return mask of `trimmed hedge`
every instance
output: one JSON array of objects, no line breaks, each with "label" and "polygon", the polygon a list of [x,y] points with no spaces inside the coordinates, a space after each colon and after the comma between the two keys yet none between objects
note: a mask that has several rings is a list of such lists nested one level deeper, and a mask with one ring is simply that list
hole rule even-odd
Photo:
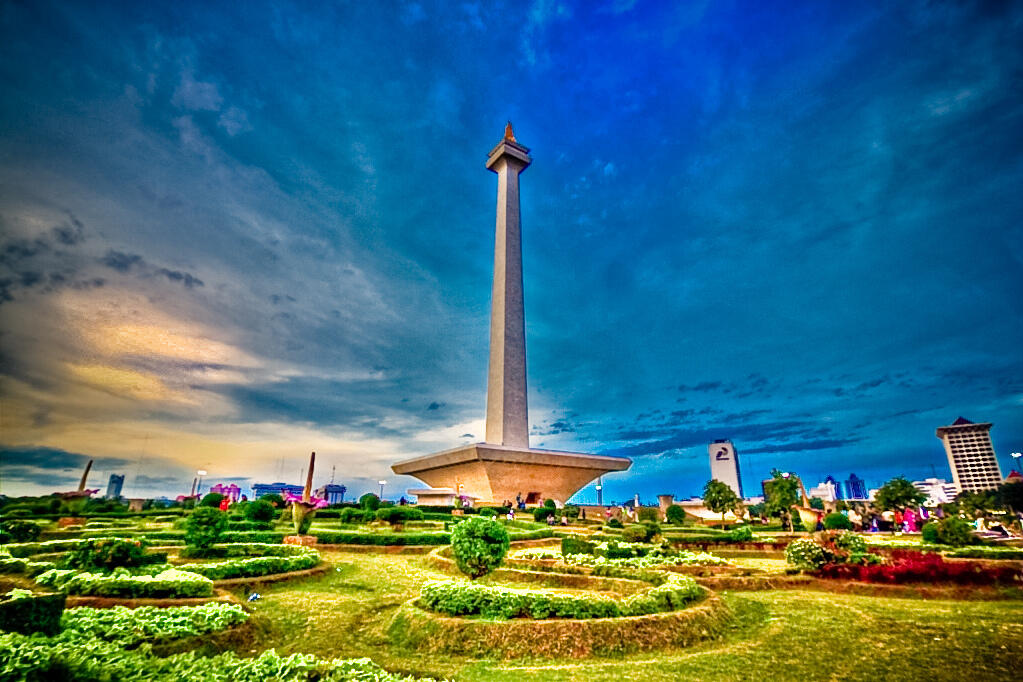
[{"label": "trimmed hedge", "polygon": [[61,617],[65,607],[66,595],[62,593],[42,595],[23,594],[25,591],[15,590],[0,598],[0,630],[24,634],[41,633],[52,637],[61,631]]},{"label": "trimmed hedge", "polygon": [[309,548],[296,545],[253,543],[236,543],[232,544],[218,545],[202,550],[186,547],[179,551],[179,556],[183,558],[228,558],[262,556],[271,556],[288,557],[299,556],[307,552]]},{"label": "trimmed hedge", "polygon": [[386,546],[397,545],[444,545],[450,543],[450,533],[445,532],[433,533],[374,533],[354,531],[315,531],[310,534],[315,536],[320,543]]},{"label": "trimmed hedge", "polygon": [[174,598],[211,596],[213,592],[213,584],[211,580],[196,573],[173,569],[169,569],[155,575],[132,575],[122,568],[110,575],[55,569],[43,573],[36,578],[38,583],[50,587],[61,589],[67,593],[88,596],[143,598],[154,598],[169,597]]},{"label": "trimmed hedge", "polygon": [[705,590],[689,577],[673,576],[669,581],[621,601],[599,594],[577,594],[551,591],[509,588],[458,581],[432,581],[423,586],[419,603],[431,611],[453,616],[478,616],[501,619],[516,618],[544,619],[553,618],[588,619],[643,615],[682,609],[705,596]]},{"label": "trimmed hedge", "polygon": [[233,559],[227,561],[198,564],[187,564],[175,567],[180,571],[185,571],[203,576],[212,580],[221,580],[238,578],[259,577],[274,574],[305,570],[315,567],[321,560],[320,554],[314,550],[302,548],[304,552],[297,556],[267,556]]},{"label": "trimmed hedge", "polygon": [[72,539],[53,540],[40,542],[9,544],[3,547],[4,551],[14,557],[30,557],[39,554],[43,554],[72,551],[85,541],[84,540],[76,538]]}]

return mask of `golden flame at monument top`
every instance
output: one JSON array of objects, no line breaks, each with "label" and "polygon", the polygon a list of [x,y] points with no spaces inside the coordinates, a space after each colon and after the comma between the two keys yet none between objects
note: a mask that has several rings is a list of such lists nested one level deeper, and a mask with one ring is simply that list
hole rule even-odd
[{"label": "golden flame at monument top", "polygon": [[504,136],[505,141],[518,142],[515,138],[511,122],[509,121],[506,125]]}]

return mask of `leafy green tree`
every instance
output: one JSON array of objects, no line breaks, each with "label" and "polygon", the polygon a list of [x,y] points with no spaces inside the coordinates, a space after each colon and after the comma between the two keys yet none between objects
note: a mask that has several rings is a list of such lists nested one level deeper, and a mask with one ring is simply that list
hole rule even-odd
[{"label": "leafy green tree", "polygon": [[562,510],[562,512],[570,521],[574,521],[579,517],[580,513],[580,507],[573,505],[566,505]]},{"label": "leafy green tree", "polygon": [[379,497],[373,493],[366,493],[359,498],[359,506],[365,510],[374,511],[380,508],[381,505]]},{"label": "leafy green tree", "polygon": [[673,504],[666,509],[666,519],[669,524],[680,525],[684,524],[686,513],[681,505]]},{"label": "leafy green tree", "polygon": [[651,507],[641,507],[638,512],[638,519],[641,523],[647,521],[656,523],[660,521],[661,514],[659,508]]},{"label": "leafy green tree", "polygon": [[1004,483],[996,490],[996,498],[1000,505],[1012,511],[1017,514],[1023,512],[1023,482],[1011,482]]},{"label": "leafy green tree", "polygon": [[919,490],[909,481],[904,477],[900,476],[892,479],[883,485],[878,491],[875,497],[875,505],[884,510],[892,510],[918,506],[926,500],[926,494]]},{"label": "leafy green tree", "polygon": [[459,570],[473,580],[489,573],[501,564],[510,546],[509,536],[503,525],[494,520],[476,516],[456,524],[451,533],[452,552]]},{"label": "leafy green tree", "polygon": [[259,499],[246,504],[243,510],[246,519],[253,522],[271,522],[275,517],[276,513],[272,504],[262,499]]},{"label": "leafy green tree", "polygon": [[257,499],[267,502],[277,509],[283,508],[285,503],[283,498],[281,495],[274,493],[269,493],[271,494],[264,495]]},{"label": "leafy green tree", "polygon": [[199,506],[188,518],[186,524],[185,541],[188,546],[200,549],[206,549],[212,546],[221,536],[228,526],[227,514],[214,507]]},{"label": "leafy green tree", "polygon": [[991,511],[1001,506],[994,491],[963,491],[956,496],[956,501],[961,511],[972,517],[985,516]]},{"label": "leafy green tree", "polygon": [[796,504],[799,499],[799,481],[795,476],[785,475],[776,468],[772,472],[772,480],[765,485],[766,498],[765,502],[768,512],[772,515],[781,517],[783,528],[788,527],[789,530],[794,530],[791,507]]},{"label": "leafy green tree", "polygon": [[847,516],[839,512],[833,512],[824,517],[824,528],[827,530],[852,530],[853,525]]},{"label": "leafy green tree", "polygon": [[217,493],[209,493],[202,498],[198,506],[219,508],[221,503],[224,498],[224,495]]},{"label": "leafy green tree", "polygon": [[824,511],[824,503],[822,499],[814,497],[815,498],[810,498],[809,503],[810,501],[810,507],[814,509]]},{"label": "leafy green tree", "polygon": [[705,505],[709,510],[722,514],[722,524],[724,525],[725,515],[728,511],[733,510],[740,500],[735,492],[731,487],[724,483],[715,479],[711,479],[705,486],[703,492],[703,500]]}]

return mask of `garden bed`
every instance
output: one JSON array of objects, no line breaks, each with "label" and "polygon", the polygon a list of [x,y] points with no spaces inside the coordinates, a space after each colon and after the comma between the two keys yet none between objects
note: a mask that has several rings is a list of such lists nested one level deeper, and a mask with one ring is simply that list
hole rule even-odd
[{"label": "garden bed", "polygon": [[520,619],[501,621],[442,616],[420,608],[415,600],[405,603],[392,620],[388,633],[393,644],[427,653],[448,653],[491,658],[612,656],[637,652],[689,646],[717,636],[724,631],[730,614],[717,595],[710,594],[698,604],[682,610],[639,616],[611,618],[534,620]]}]

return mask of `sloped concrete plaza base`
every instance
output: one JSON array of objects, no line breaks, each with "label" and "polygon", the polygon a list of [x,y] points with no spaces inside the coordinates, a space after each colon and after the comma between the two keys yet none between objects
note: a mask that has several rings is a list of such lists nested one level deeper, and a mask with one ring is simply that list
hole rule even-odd
[{"label": "sloped concrete plaza base", "polygon": [[627,470],[631,465],[631,460],[624,458],[576,453],[520,448],[481,443],[453,449],[396,463],[391,468],[397,474],[414,476],[434,488],[448,488],[478,499],[480,504],[515,501],[517,496],[539,503],[549,497],[562,504],[576,492],[599,476],[612,472]]}]

